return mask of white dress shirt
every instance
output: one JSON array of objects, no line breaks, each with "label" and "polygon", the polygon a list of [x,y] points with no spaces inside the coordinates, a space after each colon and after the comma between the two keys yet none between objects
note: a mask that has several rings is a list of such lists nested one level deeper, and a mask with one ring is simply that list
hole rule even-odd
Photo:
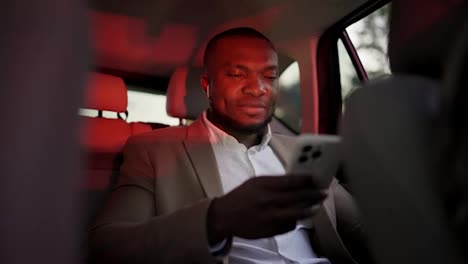
[{"label": "white dress shirt", "polygon": [[[285,169],[271,148],[268,144],[271,138],[271,131],[269,127],[260,144],[247,149],[244,145],[240,143],[233,137],[229,135],[214,125],[206,118],[206,113],[203,113],[203,120],[209,132],[210,143],[213,149],[218,167],[224,193],[229,192],[250,178],[265,175],[276,175],[280,176],[285,174]],[[294,230],[287,233],[269,238],[251,240],[234,237],[229,255],[229,260],[231,264],[251,263],[254,264],[283,264],[287,263],[308,264],[331,264],[327,259],[317,257],[310,244],[306,229],[313,228],[305,224],[299,223]]]}]

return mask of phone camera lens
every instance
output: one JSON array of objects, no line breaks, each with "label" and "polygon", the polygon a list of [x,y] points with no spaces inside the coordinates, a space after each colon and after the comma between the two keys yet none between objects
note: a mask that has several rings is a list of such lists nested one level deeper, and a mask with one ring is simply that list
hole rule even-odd
[{"label": "phone camera lens", "polygon": [[312,150],[312,146],[308,145],[307,145],[303,147],[303,152],[308,152]]},{"label": "phone camera lens", "polygon": [[322,156],[322,152],[319,150],[315,151],[314,151],[311,156],[313,159],[317,159],[320,158],[321,154]]}]

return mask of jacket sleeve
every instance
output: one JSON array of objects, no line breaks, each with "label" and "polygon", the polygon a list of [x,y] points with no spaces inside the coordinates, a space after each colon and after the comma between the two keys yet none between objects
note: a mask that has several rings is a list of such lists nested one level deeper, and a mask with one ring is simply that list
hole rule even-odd
[{"label": "jacket sleeve", "polygon": [[121,173],[118,185],[112,192],[109,200],[104,209],[99,216],[89,235],[90,255],[93,262],[105,263],[216,263],[215,258],[210,255],[206,231],[206,216],[211,200],[205,199],[167,215],[159,215],[155,203],[154,182],[155,177],[152,163],[143,140],[136,138],[129,139],[124,149],[124,159],[121,169]]},{"label": "jacket sleeve", "polygon": [[333,190],[335,204],[336,220],[337,230],[345,246],[354,259],[360,264],[375,263],[368,245],[368,241],[367,238],[358,207],[353,197],[337,182]]}]

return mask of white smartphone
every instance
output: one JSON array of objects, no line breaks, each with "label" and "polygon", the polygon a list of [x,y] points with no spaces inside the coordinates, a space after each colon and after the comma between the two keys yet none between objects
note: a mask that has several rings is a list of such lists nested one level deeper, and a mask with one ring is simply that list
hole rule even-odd
[{"label": "white smartphone", "polygon": [[294,146],[292,159],[289,164],[288,173],[293,174],[310,174],[319,188],[325,188],[329,186],[333,178],[336,174],[342,161],[340,147],[341,139],[339,136],[329,135],[303,134],[297,137],[297,144]]}]

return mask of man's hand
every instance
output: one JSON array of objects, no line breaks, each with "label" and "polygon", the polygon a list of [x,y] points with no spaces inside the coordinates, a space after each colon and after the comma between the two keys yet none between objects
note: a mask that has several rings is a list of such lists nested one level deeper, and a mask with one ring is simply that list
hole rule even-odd
[{"label": "man's hand", "polygon": [[207,219],[209,243],[213,245],[228,237],[235,236],[250,239],[254,239],[268,237],[287,232],[295,228],[297,220],[311,216],[317,210],[327,194],[326,190],[321,190],[314,186],[311,176],[265,176],[253,178],[247,181],[229,193],[213,201],[209,209]]}]

